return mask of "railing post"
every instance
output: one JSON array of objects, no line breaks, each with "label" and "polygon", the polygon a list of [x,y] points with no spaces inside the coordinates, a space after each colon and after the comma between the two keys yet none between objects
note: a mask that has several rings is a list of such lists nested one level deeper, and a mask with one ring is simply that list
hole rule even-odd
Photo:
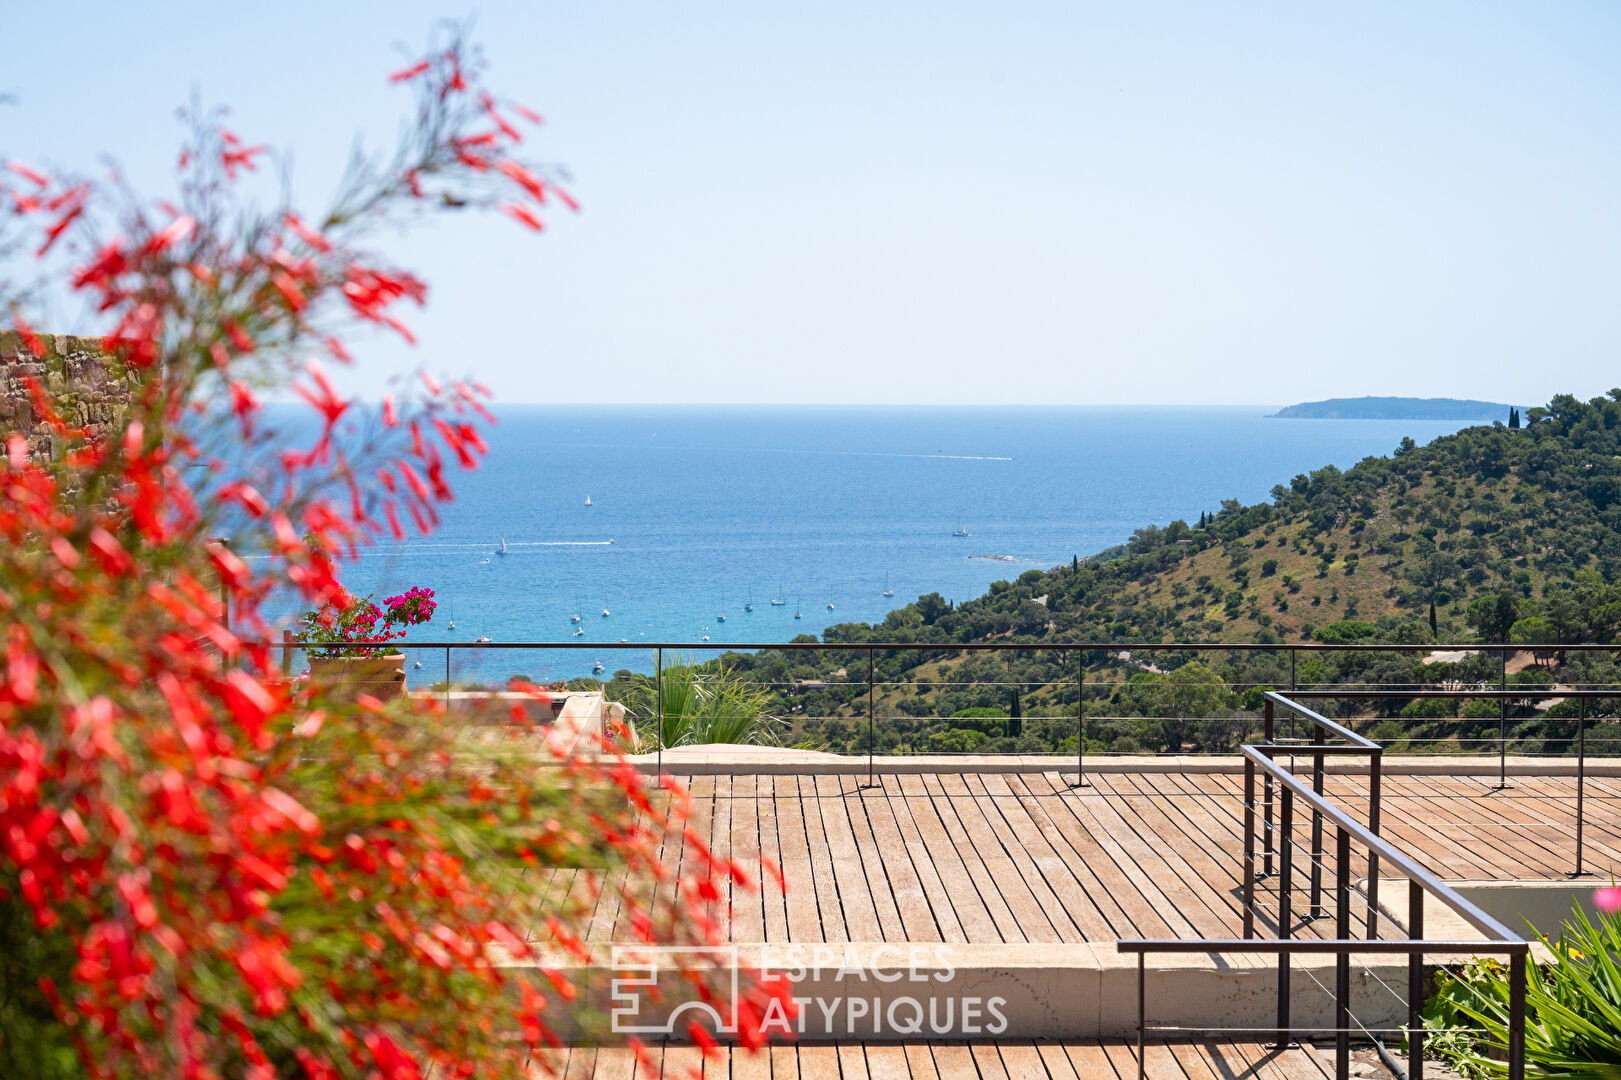
[{"label": "railing post", "polygon": [[[1370,786],[1369,831],[1376,836],[1380,835],[1381,821],[1382,773],[1382,750],[1370,754]],[[1367,898],[1367,938],[1377,939],[1379,883],[1379,855],[1371,847],[1369,851],[1368,870],[1369,878]]]},{"label": "railing post", "polygon": [[447,718],[450,712],[451,698],[451,649],[448,644],[445,648],[445,692],[444,702]]},{"label": "railing post", "polygon": [[[1322,864],[1326,854],[1323,848],[1323,821],[1320,808],[1314,804],[1312,814],[1311,849],[1312,856],[1311,875],[1310,916],[1314,919],[1321,918],[1325,914],[1322,903]],[[1319,752],[1313,756],[1313,792],[1320,797],[1324,796],[1325,770],[1325,756]],[[1325,745],[1327,731],[1319,724],[1313,724],[1313,741],[1316,746]]]},{"label": "railing post", "polygon": [[874,651],[868,648],[867,652],[869,663],[868,679],[869,699],[869,728],[868,771],[867,788],[875,787],[873,779],[875,742]]},{"label": "railing post", "polygon": [[284,678],[291,678],[294,637],[293,630],[284,628],[282,632],[282,642],[283,642],[281,667]]},{"label": "railing post", "polygon": [[[1262,876],[1270,877],[1274,871],[1273,856],[1275,839],[1273,825],[1274,781],[1271,773],[1267,772],[1263,779],[1263,820],[1262,837],[1263,867]],[[1264,742],[1269,745],[1274,743],[1275,720],[1274,702],[1267,698],[1264,703]]]},{"label": "railing post", "polygon": [[656,706],[657,768],[659,776],[663,777],[662,762],[662,752],[664,748],[664,726],[662,672],[662,646],[656,650],[656,682],[655,686]]},{"label": "railing post", "polygon": [[[1350,1020],[1350,955],[1342,951],[1336,955],[1335,1017],[1336,1039],[1336,1080],[1349,1080],[1350,1048],[1349,1032]],[[1350,939],[1350,833],[1341,827],[1337,832],[1336,871],[1337,913],[1337,936],[1342,940]]]},{"label": "railing post", "polygon": [[1499,745],[1500,773],[1498,790],[1506,789],[1506,742],[1507,674],[1508,650],[1504,649],[1501,654],[1501,677],[1500,688],[1503,694],[1499,698],[1500,709],[1499,724]]},{"label": "railing post", "polygon": [[1526,954],[1521,952],[1511,955],[1509,978],[1510,983],[1508,1066],[1508,1080],[1524,1080],[1526,989]]},{"label": "railing post", "polygon": [[[1423,1080],[1424,1033],[1422,1009],[1424,995],[1423,956],[1419,953],[1411,953],[1408,962],[1408,1080]],[[1417,881],[1409,881],[1408,935],[1410,940],[1422,940],[1424,933],[1424,889]]]},{"label": "railing post", "polygon": [[1145,1050],[1146,1028],[1145,991],[1145,952],[1138,952],[1138,979],[1137,983],[1138,997],[1138,1080],[1145,1080]]},{"label": "railing post", "polygon": [[1085,735],[1084,699],[1085,689],[1085,649],[1076,650],[1078,661],[1077,734],[1078,743],[1077,750],[1078,774],[1077,787],[1089,786],[1085,773],[1085,761],[1084,757]]},{"label": "railing post", "polygon": [[1246,753],[1245,758],[1244,824],[1243,889],[1243,935],[1246,939],[1254,937],[1255,834],[1256,815],[1255,810],[1255,763]]},{"label": "railing post", "polygon": [[1576,800],[1576,840],[1575,869],[1572,876],[1583,876],[1584,836],[1585,743],[1585,734],[1587,714],[1587,698],[1582,696],[1579,700],[1578,742],[1578,770]]},{"label": "railing post", "polygon": [[1136,957],[1136,1080],[1144,1080],[1144,1070],[1148,1061],[1148,1008],[1148,979],[1144,978],[1144,961],[1148,955],[1141,952]]},{"label": "railing post", "polygon": [[[1282,790],[1281,823],[1279,843],[1280,871],[1279,885],[1278,934],[1281,941],[1291,938],[1291,923],[1293,789],[1285,785]],[[1281,1050],[1287,1048],[1290,1041],[1291,1019],[1290,980],[1291,973],[1289,952],[1280,951],[1278,961],[1277,990],[1278,990],[1276,1047]]]}]

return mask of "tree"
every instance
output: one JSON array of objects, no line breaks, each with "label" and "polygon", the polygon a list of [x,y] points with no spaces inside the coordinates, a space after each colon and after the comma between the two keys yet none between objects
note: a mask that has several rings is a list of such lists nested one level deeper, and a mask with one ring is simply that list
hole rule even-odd
[{"label": "tree", "polygon": [[1519,603],[1513,595],[1507,592],[1502,592],[1494,596],[1481,596],[1470,602],[1466,615],[1467,621],[1477,630],[1483,641],[1490,643],[1508,642],[1510,629],[1519,617]]},{"label": "tree", "polygon": [[1511,407],[1509,419],[1507,425],[1509,429],[1517,430],[1521,427],[1520,415],[1518,409]]},{"label": "tree", "polygon": [[[475,745],[458,739],[433,700],[345,705],[315,685],[283,678],[262,607],[275,594],[316,606],[342,598],[342,563],[381,536],[430,531],[451,491],[447,471],[480,463],[487,390],[423,375],[369,414],[340,395],[311,353],[349,357],[341,335],[368,322],[409,334],[398,309],[427,298],[422,280],[365,252],[367,238],[438,208],[494,209],[535,230],[553,204],[573,204],[554,176],[517,157],[525,108],[485,91],[476,59],[456,33],[391,79],[414,96],[412,115],[391,158],[357,157],[326,213],[253,206],[236,182],[271,158],[221,125],[219,114],[195,115],[170,198],[144,200],[127,187],[9,165],[0,193],[16,212],[0,222],[0,252],[38,252],[18,293],[0,297],[24,349],[48,368],[60,343],[34,331],[23,305],[59,290],[105,318],[97,363],[132,391],[128,408],[103,431],[84,428],[64,380],[30,380],[31,410],[5,436],[0,468],[0,607],[5,656],[0,691],[0,1050],[8,1077],[60,1074],[66,1060],[104,1077],[524,1077],[561,1012],[590,1021],[574,981],[536,948],[589,960],[588,910],[524,886],[523,867],[583,867],[643,940],[682,946],[715,942],[732,888],[753,888],[756,872],[692,847],[697,860],[673,880],[659,861],[668,829],[682,837],[689,810],[680,790],[656,791],[607,743],[537,754],[533,735],[517,725]],[[257,401],[266,390],[303,399],[316,419],[310,438],[271,431]],[[227,521],[240,545],[276,556],[253,564],[210,540]],[[757,1039],[761,998],[742,1001],[746,1037]],[[730,990],[695,968],[689,981],[724,998]],[[52,454],[33,455],[27,435],[48,431]],[[58,271],[50,253],[70,250],[79,265]],[[25,925],[28,948],[6,948]]]},{"label": "tree", "polygon": [[1403,457],[1411,453],[1417,446],[1416,442],[1409,436],[1403,436],[1393,453],[1395,457]]},{"label": "tree", "polygon": [[1428,621],[1432,638],[1438,641],[1438,627],[1436,606],[1433,599],[1429,601],[1428,614]]}]

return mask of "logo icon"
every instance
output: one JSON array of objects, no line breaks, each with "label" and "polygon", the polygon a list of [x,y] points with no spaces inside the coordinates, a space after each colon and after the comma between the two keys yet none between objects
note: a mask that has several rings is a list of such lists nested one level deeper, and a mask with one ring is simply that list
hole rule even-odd
[{"label": "logo icon", "polygon": [[[633,1035],[671,1035],[682,1033],[692,1021],[706,1015],[715,1034],[735,1035],[738,1029],[736,1009],[739,996],[738,950],[736,946],[628,946],[614,946],[610,960],[616,974],[611,985],[611,1023],[614,1033]],[[725,1012],[703,1000],[670,1000],[672,991],[688,987],[680,972],[704,965],[725,973],[730,983],[724,996]],[[660,975],[674,976],[660,995]]]}]

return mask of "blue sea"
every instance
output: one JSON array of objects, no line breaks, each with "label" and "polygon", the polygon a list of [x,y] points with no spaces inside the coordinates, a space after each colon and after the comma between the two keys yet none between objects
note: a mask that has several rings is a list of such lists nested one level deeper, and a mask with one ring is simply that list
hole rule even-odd
[{"label": "blue sea", "polygon": [[[663,641],[701,648],[721,642],[780,642],[845,621],[881,621],[889,610],[931,591],[960,602],[1032,568],[1047,568],[1125,541],[1137,527],[1216,511],[1225,497],[1253,503],[1298,473],[1389,453],[1405,435],[1422,443],[1466,425],[1460,423],[1268,419],[1274,407],[790,407],[506,406],[486,436],[492,452],[480,470],[455,475],[456,497],[436,534],[371,548],[344,572],[351,589],[381,598],[417,584],[433,588],[442,606],[433,622],[412,632],[412,640],[570,641],[598,645]],[[599,648],[568,652],[459,652],[453,677],[557,679],[590,674],[594,666],[652,670],[652,651]],[[423,650],[412,683],[444,678],[444,652]]]}]

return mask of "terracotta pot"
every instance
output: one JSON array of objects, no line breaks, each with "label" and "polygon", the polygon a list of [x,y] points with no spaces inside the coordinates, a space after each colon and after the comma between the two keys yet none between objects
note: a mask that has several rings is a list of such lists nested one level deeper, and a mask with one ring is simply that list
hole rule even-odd
[{"label": "terracotta pot", "polygon": [[384,702],[395,700],[406,691],[405,667],[406,655],[396,653],[370,657],[311,658],[309,662],[311,682],[331,700],[352,703],[362,694],[368,694]]}]

